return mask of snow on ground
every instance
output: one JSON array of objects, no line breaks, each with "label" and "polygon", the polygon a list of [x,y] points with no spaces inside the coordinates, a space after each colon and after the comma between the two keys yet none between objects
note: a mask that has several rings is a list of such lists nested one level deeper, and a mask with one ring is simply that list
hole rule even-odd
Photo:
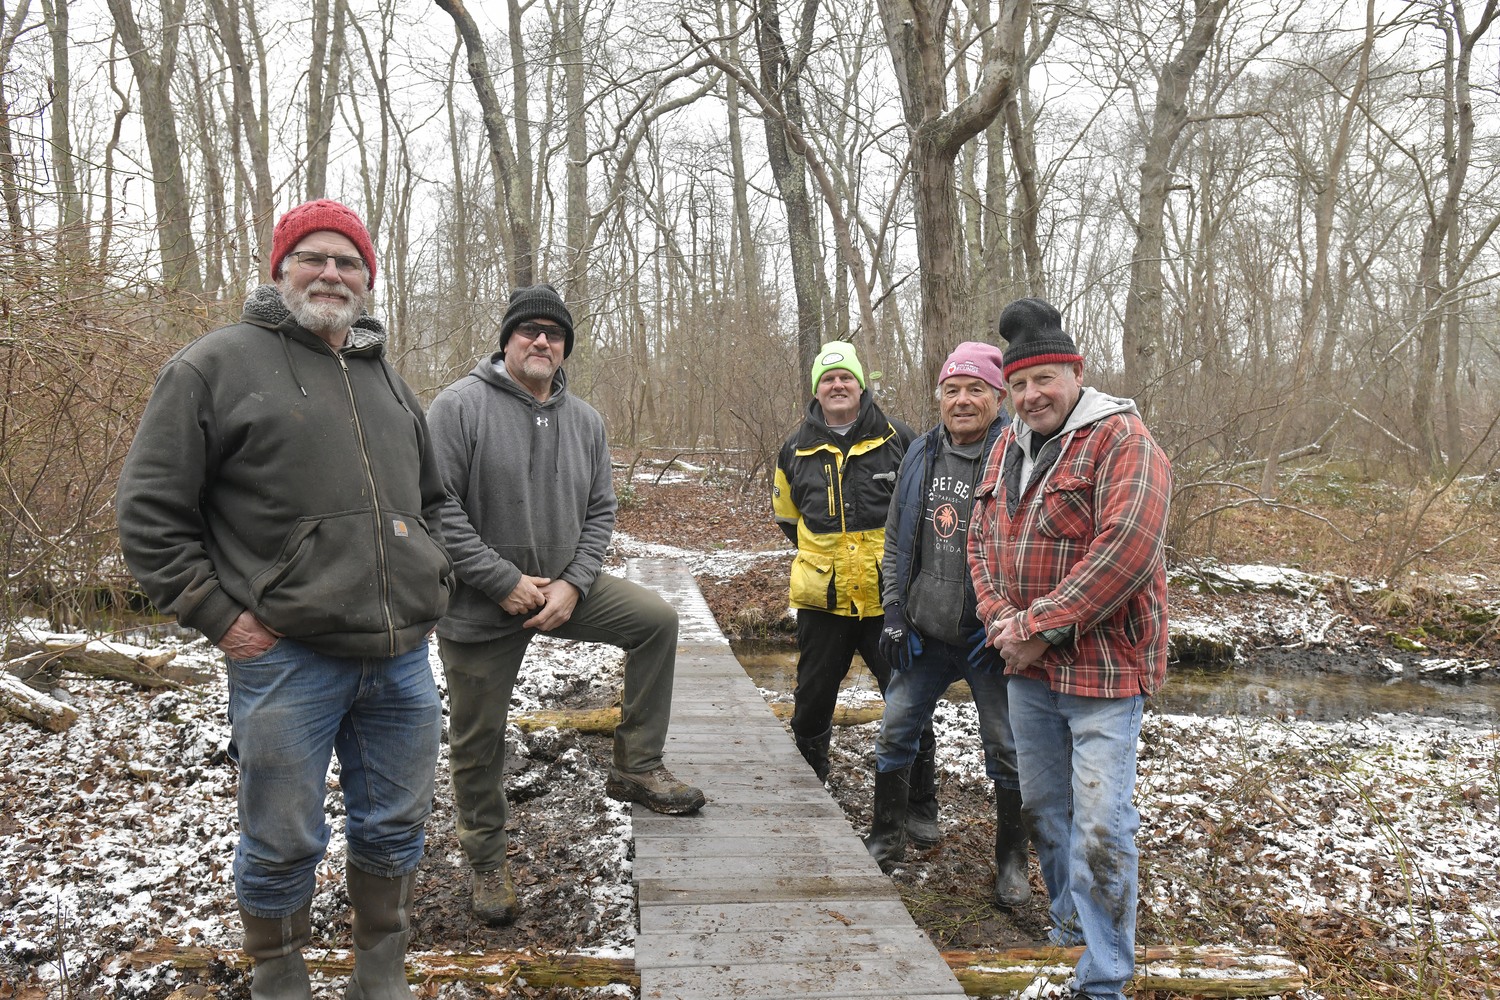
[{"label": "snow on ground", "polygon": [[[1396,942],[1423,932],[1444,943],[1496,942],[1500,923],[1500,732],[1495,727],[1393,714],[1337,723],[1148,714],[1143,727],[1140,786],[1143,913],[1164,924],[1201,926],[1204,939],[1265,943],[1281,919],[1359,920]],[[117,954],[163,939],[232,951],[239,944],[230,872],[235,836],[234,799],[222,681],[179,691],[149,693],[110,683],[72,684],[77,723],[58,735],[12,719],[0,726],[0,981],[22,975],[57,984],[92,966],[117,998],[144,996],[154,974],[131,972]],[[553,706],[562,692],[617,683],[619,656],[613,649],[539,640],[534,646],[512,711]],[[607,870],[590,886],[594,951],[629,955],[633,937],[626,811],[613,809],[600,855]],[[944,702],[936,718],[944,770],[984,780],[973,704]],[[1263,605],[1258,631],[1294,642],[1325,632],[1327,609],[1314,598]],[[698,572],[733,573],[743,555],[673,550],[616,537],[617,553],[686,559]],[[341,906],[342,843],[337,822],[313,918],[327,926]],[[218,655],[204,640],[135,639],[153,647],[172,646],[187,663],[220,673]],[[700,598],[684,619],[684,639],[715,631]]]},{"label": "snow on ground", "polygon": [[[78,710],[78,720],[63,733],[50,733],[16,719],[0,723],[0,982],[1,987],[33,977],[71,996],[129,998],[146,996],[169,974],[162,968],[132,971],[124,955],[162,940],[235,954],[241,941],[231,871],[237,833],[234,766],[228,755],[230,732],[221,656],[206,640],[157,635],[137,638],[154,650],[175,649],[175,664],[196,666],[215,679],[180,691],[146,692],[124,684],[85,682],[52,692]],[[586,901],[570,900],[572,923],[592,929],[591,944],[576,951],[607,956],[633,953],[634,894],[628,857],[630,820],[627,808],[597,793],[603,830],[574,851],[588,856],[589,875]],[[618,686],[621,655],[613,647],[535,639],[512,702],[512,714],[557,706],[561,695],[585,688]],[[336,926],[344,914],[342,801],[334,789],[327,800],[332,834],[313,905],[313,931]],[[439,810],[451,809],[445,741],[438,765]],[[512,746],[523,758],[555,729],[524,740],[512,729]],[[46,632],[44,623],[24,623],[32,638],[85,639]],[[81,975],[91,982],[87,994],[63,989]],[[445,687],[434,642],[430,659],[439,688]],[[455,847],[450,863],[461,872],[464,864]],[[437,840],[429,826],[429,853]],[[329,784],[336,787],[337,760]]]}]

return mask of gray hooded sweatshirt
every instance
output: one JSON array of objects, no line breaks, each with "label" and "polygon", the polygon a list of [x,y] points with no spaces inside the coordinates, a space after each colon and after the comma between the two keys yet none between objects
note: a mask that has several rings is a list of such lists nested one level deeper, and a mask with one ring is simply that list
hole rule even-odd
[{"label": "gray hooded sweatshirt", "polygon": [[509,615],[499,606],[525,575],[565,580],[586,596],[598,574],[613,530],[617,509],[604,424],[596,409],[567,391],[564,371],[555,374],[551,397],[541,403],[503,371],[503,355],[496,353],[439,394],[427,412],[437,463],[448,496],[441,513],[444,536],[459,582],[437,633],[445,639],[477,643],[521,631],[526,615]]}]

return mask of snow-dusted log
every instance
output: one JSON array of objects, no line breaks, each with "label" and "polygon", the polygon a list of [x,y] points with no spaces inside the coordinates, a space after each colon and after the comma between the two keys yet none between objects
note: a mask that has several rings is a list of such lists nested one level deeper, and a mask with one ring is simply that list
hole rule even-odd
[{"label": "snow-dusted log", "polygon": [[[1200,997],[1257,997],[1296,994],[1304,987],[1305,970],[1280,949],[1210,945],[1202,946],[1157,946],[1137,948],[1137,968],[1132,984],[1137,995],[1147,991],[1167,991]],[[1019,948],[996,951],[943,951],[943,956],[968,995],[1002,995],[1022,991],[1040,975],[1058,984],[1067,980],[1083,949],[1079,948]]]},{"label": "snow-dusted log", "polygon": [[208,680],[211,675],[200,671],[171,665],[178,654],[172,650],[153,650],[127,644],[101,640],[81,641],[49,638],[39,644],[11,645],[11,653],[22,653],[0,665],[8,673],[25,678],[42,670],[64,670],[107,679],[122,680],[147,689],[175,688]]},{"label": "snow-dusted log", "polygon": [[0,705],[5,711],[28,720],[52,732],[60,732],[66,729],[76,720],[77,712],[68,705],[32,688],[8,672],[0,671]]},{"label": "snow-dusted log", "polygon": [[[1133,991],[1173,991],[1200,997],[1261,997],[1297,993],[1304,985],[1305,971],[1285,953],[1275,949],[1243,949],[1227,946],[1157,946],[1138,949]],[[501,951],[475,954],[415,952],[408,955],[407,974],[412,982],[456,981],[504,984],[523,980],[528,986],[586,988],[617,984],[639,988],[640,980],[632,959]],[[942,955],[969,996],[1002,995],[1023,990],[1040,975],[1062,983],[1081,953],[1081,948],[1020,948],[997,951],[948,951]],[[250,962],[240,953],[223,954],[164,941],[128,956],[133,966],[169,963],[181,969],[205,969],[222,961],[246,969]],[[346,951],[308,949],[308,968],[330,975],[349,975],[353,957]]]}]

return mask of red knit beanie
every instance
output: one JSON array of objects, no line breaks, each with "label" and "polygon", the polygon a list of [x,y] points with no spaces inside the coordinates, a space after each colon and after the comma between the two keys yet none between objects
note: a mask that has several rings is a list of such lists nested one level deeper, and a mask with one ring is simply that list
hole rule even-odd
[{"label": "red knit beanie", "polygon": [[276,224],[273,234],[271,276],[273,281],[280,280],[283,261],[307,235],[320,231],[336,232],[346,237],[354,244],[365,263],[368,274],[368,288],[373,289],[376,272],[376,259],[373,245],[367,228],[355,212],[339,202],[327,199],[318,199],[301,204],[287,211]]}]

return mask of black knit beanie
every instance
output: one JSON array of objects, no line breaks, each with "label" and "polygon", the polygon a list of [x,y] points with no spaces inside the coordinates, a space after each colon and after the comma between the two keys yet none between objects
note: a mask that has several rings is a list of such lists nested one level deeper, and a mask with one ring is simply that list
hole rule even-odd
[{"label": "black knit beanie", "polygon": [[1013,372],[1032,366],[1053,363],[1080,363],[1083,359],[1070,335],[1062,329],[1060,312],[1049,303],[1039,298],[1022,298],[1011,303],[1003,310],[998,323],[998,336],[1008,343],[1004,355],[1003,378],[1008,381]]},{"label": "black knit beanie", "polygon": [[538,285],[512,290],[508,308],[503,318],[499,342],[500,350],[504,350],[507,341],[516,326],[527,320],[539,318],[552,320],[559,324],[565,332],[564,358],[571,354],[575,338],[572,316],[556,289],[551,284],[543,283]]}]

